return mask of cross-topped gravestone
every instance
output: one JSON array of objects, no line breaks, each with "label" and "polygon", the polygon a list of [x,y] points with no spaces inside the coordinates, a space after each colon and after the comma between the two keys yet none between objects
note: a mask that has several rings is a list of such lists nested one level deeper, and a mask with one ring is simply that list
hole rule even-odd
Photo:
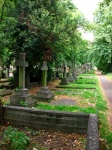
[{"label": "cross-topped gravestone", "polygon": [[23,89],[25,88],[25,67],[28,67],[28,62],[25,61],[25,53],[20,53],[19,56],[19,60],[16,61],[16,66],[19,66],[19,87]]},{"label": "cross-topped gravestone", "polygon": [[73,82],[73,80],[74,80],[72,75],[71,72],[71,64],[70,61],[68,65],[69,69],[68,80],[69,82]]},{"label": "cross-topped gravestone", "polygon": [[25,53],[20,53],[19,56],[19,60],[16,61],[16,66],[19,66],[19,89],[18,86],[15,90],[14,94],[10,97],[11,105],[22,106],[30,106],[30,107],[34,105],[35,103],[35,101],[33,101],[32,96],[28,91],[29,90],[25,88],[25,67],[28,67],[28,62],[25,61]]},{"label": "cross-topped gravestone", "polygon": [[67,65],[68,64],[64,63],[63,68],[63,78],[61,79],[61,83],[59,84],[64,85],[65,85],[69,83],[67,78],[66,75],[66,71]]},{"label": "cross-topped gravestone", "polygon": [[45,87],[46,87],[47,79],[47,69],[48,71],[47,62],[45,61],[43,61],[43,65],[41,69],[42,71],[42,86]]},{"label": "cross-topped gravestone", "polygon": [[46,87],[47,83],[47,69],[48,71],[47,62],[45,61],[43,61],[43,65],[41,69],[42,71],[42,86],[40,90],[34,98],[39,100],[42,101],[50,100],[54,98],[54,96],[47,86]]}]

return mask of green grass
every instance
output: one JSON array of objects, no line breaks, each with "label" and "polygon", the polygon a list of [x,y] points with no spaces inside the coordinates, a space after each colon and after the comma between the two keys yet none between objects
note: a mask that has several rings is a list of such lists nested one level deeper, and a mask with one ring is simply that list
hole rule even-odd
[{"label": "green grass", "polygon": [[[77,83],[78,86],[76,87],[81,87],[81,85],[88,87],[94,87],[97,89],[71,89],[67,88],[65,89],[61,89],[61,93],[60,91],[55,91],[54,94],[57,95],[78,96],[80,103],[80,105],[70,106],[59,105],[54,106],[49,104],[41,103],[38,104],[36,108],[46,110],[52,110],[68,112],[81,112],[89,114],[89,113],[96,114],[98,115],[99,127],[99,132],[100,146],[102,150],[111,150],[112,148],[112,133],[109,129],[108,121],[107,116],[107,112],[108,108],[107,107],[107,103],[102,94],[101,90],[99,86],[98,80],[94,74],[84,74],[85,75],[81,75],[78,80],[81,82],[82,79],[83,84]],[[92,78],[84,78],[85,76],[89,76],[91,75]],[[70,85],[74,87],[74,85],[76,86],[75,82]],[[83,94],[76,94],[76,92],[80,92]],[[95,86],[94,84],[90,84],[90,82],[93,83],[95,83]],[[64,92],[67,91],[69,92]],[[70,92],[71,90],[71,94]],[[74,90],[74,94],[73,92]]]}]

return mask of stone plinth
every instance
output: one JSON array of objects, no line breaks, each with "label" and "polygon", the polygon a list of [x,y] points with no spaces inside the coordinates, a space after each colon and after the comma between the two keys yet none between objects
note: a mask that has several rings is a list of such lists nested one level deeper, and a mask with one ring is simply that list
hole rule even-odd
[{"label": "stone plinth", "polygon": [[67,85],[69,83],[67,77],[63,78],[62,77],[60,85]]},{"label": "stone plinth", "polygon": [[48,87],[41,87],[41,88],[37,94],[38,95],[34,96],[34,99],[37,99],[39,102],[39,100],[41,101],[45,101],[48,100],[46,101],[54,99],[54,95],[52,93],[49,89]]},{"label": "stone plinth", "polygon": [[32,107],[35,103],[35,102],[32,97],[32,96],[28,91],[28,89],[24,89],[26,88],[19,90],[14,92],[12,96],[10,96],[10,101],[11,105],[16,106],[27,106]]}]

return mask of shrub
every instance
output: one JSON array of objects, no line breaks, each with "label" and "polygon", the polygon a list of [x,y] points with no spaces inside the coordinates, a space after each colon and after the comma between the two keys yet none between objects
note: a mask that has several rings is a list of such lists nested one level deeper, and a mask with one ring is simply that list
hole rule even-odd
[{"label": "shrub", "polygon": [[11,126],[9,126],[4,132],[3,141],[7,144],[9,144],[12,149],[15,150],[25,150],[28,145],[29,145],[30,141],[30,140],[23,132],[19,132],[16,128],[14,128]]}]

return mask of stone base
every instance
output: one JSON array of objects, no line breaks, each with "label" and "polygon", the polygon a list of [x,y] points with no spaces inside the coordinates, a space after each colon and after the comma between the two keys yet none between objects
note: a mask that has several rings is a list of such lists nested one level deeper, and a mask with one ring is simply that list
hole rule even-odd
[{"label": "stone base", "polygon": [[67,85],[69,83],[67,78],[62,78],[61,81],[60,85]]},{"label": "stone base", "polygon": [[14,106],[20,106],[27,107],[31,107],[35,105],[35,101],[34,101],[32,96],[28,91],[28,89],[20,89],[22,90],[15,91],[11,97],[10,95],[10,104]]},{"label": "stone base", "polygon": [[72,76],[70,76],[69,78],[68,76],[68,81],[71,82],[75,81],[74,80]]},{"label": "stone base", "polygon": [[54,96],[51,91],[50,91],[48,87],[41,87],[40,91],[38,92],[36,96],[34,96],[34,99],[38,99],[37,100],[46,102],[46,100],[50,100],[54,99]]}]

